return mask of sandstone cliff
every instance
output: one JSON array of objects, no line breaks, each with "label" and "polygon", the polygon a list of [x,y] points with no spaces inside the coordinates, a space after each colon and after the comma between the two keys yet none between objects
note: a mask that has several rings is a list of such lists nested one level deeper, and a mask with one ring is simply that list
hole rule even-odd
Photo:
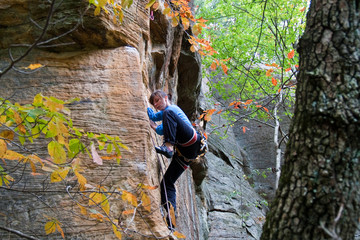
[{"label": "sandstone cliff", "polygon": [[[42,44],[14,66],[20,70],[32,63],[41,63],[44,67],[30,74],[12,70],[0,78],[0,95],[15,102],[29,103],[37,93],[62,99],[80,97],[81,101],[70,106],[74,124],[88,131],[118,135],[132,151],[124,151],[120,164],[106,162],[103,166],[95,168],[89,162],[87,177],[93,183],[101,182],[104,186],[121,188],[131,192],[135,191],[139,183],[158,186],[163,171],[168,164],[167,159],[156,157],[152,139],[158,144],[162,141],[150,130],[146,112],[147,100],[151,91],[161,88],[172,93],[176,101],[193,121],[207,103],[200,103],[199,97],[201,88],[201,66],[200,57],[190,51],[183,31],[180,27],[172,28],[165,17],[155,11],[155,19],[150,21],[148,10],[144,9],[146,0],[135,1],[126,12],[123,23],[117,26],[106,14],[95,18],[91,9],[85,12],[87,1],[58,0],[49,29],[41,40]],[[184,174],[178,182],[178,210],[177,229],[189,239],[258,239],[264,217],[264,207],[261,203],[262,199],[242,176],[249,171],[249,159],[234,134],[230,137],[226,141],[212,135],[209,140],[210,150],[205,159]],[[115,239],[111,226],[97,221],[88,221],[70,214],[78,210],[62,184],[57,186],[59,192],[55,195],[45,194],[44,179],[27,176],[19,184],[25,191],[1,191],[0,210],[5,215],[0,217],[0,225],[23,232],[40,239],[61,239],[60,235],[46,236],[43,229],[44,215],[49,215],[54,207],[62,212],[66,239]],[[42,32],[39,26],[44,26],[49,2],[38,0],[8,0],[0,2],[0,67],[4,70],[10,63],[9,47],[13,58],[23,55],[27,48],[24,44],[32,44]],[[149,193],[152,200],[152,213],[145,215],[137,215],[127,230],[125,239],[167,239],[171,238],[159,210],[160,195],[157,189]],[[112,213],[120,215],[127,207],[123,201],[117,199],[111,209]],[[17,236],[7,231],[0,231],[1,238],[17,239]],[[33,148],[41,154],[46,155],[46,150],[42,145]],[[26,193],[36,189],[38,194]],[[10,46],[13,44],[22,44],[22,46]]]}]

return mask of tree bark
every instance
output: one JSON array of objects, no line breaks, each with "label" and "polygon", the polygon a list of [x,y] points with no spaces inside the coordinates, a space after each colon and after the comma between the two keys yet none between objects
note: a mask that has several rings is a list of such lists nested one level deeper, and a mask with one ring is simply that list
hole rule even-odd
[{"label": "tree bark", "polygon": [[359,0],[312,0],[310,9],[307,15],[307,26],[299,44],[300,61],[298,78],[297,97],[294,117],[290,131],[290,137],[285,156],[285,160],[276,197],[272,204],[263,228],[262,240],[272,239],[276,240],[287,239],[354,239],[356,229],[359,224],[360,210],[360,167],[359,162],[360,148],[360,33]]}]

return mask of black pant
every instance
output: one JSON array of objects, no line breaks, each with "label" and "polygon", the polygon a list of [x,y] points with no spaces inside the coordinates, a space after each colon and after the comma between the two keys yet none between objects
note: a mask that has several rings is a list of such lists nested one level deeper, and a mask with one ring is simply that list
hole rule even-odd
[{"label": "black pant", "polygon": [[185,159],[194,159],[198,156],[200,148],[201,142],[201,138],[199,134],[195,143],[187,147],[183,147],[178,143],[186,143],[193,137],[194,131],[192,126],[190,126],[175,113],[171,110],[165,110],[163,114],[164,141],[171,143],[175,145],[179,152],[175,152],[171,162],[161,182],[161,202],[167,210],[166,202],[169,201],[176,211],[176,194],[175,183],[182,173],[188,168],[189,162],[185,161]]},{"label": "black pant", "polygon": [[167,211],[167,204],[166,206],[167,201],[170,202],[174,209],[175,211],[176,209],[176,194],[175,183],[177,180],[181,175],[188,167],[187,163],[183,160],[183,157],[179,156],[176,153],[173,157],[171,162],[165,173],[161,182],[161,202],[163,206],[164,206]]}]

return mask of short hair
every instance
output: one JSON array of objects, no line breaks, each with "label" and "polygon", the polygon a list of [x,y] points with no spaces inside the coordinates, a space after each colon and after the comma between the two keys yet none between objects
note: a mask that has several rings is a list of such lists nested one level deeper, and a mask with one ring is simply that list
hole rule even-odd
[{"label": "short hair", "polygon": [[170,94],[171,93],[167,94],[163,91],[161,90],[158,90],[154,91],[151,95],[149,99],[149,101],[153,106],[154,100],[154,99],[156,96],[160,97],[165,98],[165,96],[168,96],[169,101],[173,100],[172,99],[172,95]]}]

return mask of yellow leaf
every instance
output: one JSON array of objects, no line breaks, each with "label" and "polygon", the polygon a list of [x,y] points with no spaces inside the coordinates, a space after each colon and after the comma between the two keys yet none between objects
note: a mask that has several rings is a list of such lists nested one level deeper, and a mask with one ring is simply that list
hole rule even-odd
[{"label": "yellow leaf", "polygon": [[0,123],[4,123],[2,124],[6,123],[7,116],[6,115],[2,115],[1,117],[0,115]]},{"label": "yellow leaf", "polygon": [[9,185],[9,181],[14,181],[14,178],[9,175],[5,175],[4,179],[3,179],[5,184],[8,186]]},{"label": "yellow leaf", "polygon": [[51,112],[54,112],[62,110],[64,108],[64,104],[61,103],[55,100],[49,99],[51,98],[46,98],[46,102],[45,100],[44,104],[47,108],[48,107]]},{"label": "yellow leaf", "polygon": [[94,11],[94,15],[96,16],[100,14],[101,8],[100,7],[96,7],[96,9]]},{"label": "yellow leaf", "polygon": [[157,189],[159,187],[157,186],[152,186],[141,184],[139,184],[140,187],[144,189],[151,190]]},{"label": "yellow leaf", "polygon": [[189,19],[182,17],[181,18],[184,29],[185,30],[187,30],[189,28],[190,24]]},{"label": "yellow leaf", "polygon": [[10,130],[5,130],[0,133],[0,137],[2,137],[9,140],[13,140],[14,138],[14,132]]},{"label": "yellow leaf", "polygon": [[50,182],[59,182],[65,179],[68,174],[68,173],[70,169],[69,167],[65,168],[61,168],[56,170],[52,173],[50,178]]},{"label": "yellow leaf", "polygon": [[5,154],[7,150],[7,145],[5,141],[1,139],[0,140],[0,158],[2,158]]},{"label": "yellow leaf", "polygon": [[85,186],[87,182],[86,178],[81,174],[77,171],[74,171],[75,174],[78,180],[78,184],[79,182],[80,188],[81,190],[85,190]]},{"label": "yellow leaf", "polygon": [[151,0],[147,3],[149,4],[146,4],[145,9],[149,8],[157,1],[155,0]]},{"label": "yellow leaf", "polygon": [[135,207],[137,207],[137,200],[135,196],[129,192],[125,191],[123,191],[122,194],[122,198],[124,201],[128,201],[129,203]]},{"label": "yellow leaf", "polygon": [[168,7],[163,10],[163,15],[168,15],[171,11],[172,10]]},{"label": "yellow leaf", "polygon": [[176,230],[173,234],[178,238],[183,239],[187,238],[186,237],[186,236],[177,231]]},{"label": "yellow leaf", "polygon": [[59,164],[64,164],[66,161],[66,153],[63,147],[60,143],[56,141],[53,141],[48,144],[48,152],[49,154],[52,158],[54,162],[54,163]]},{"label": "yellow leaf", "polygon": [[171,23],[172,27],[176,27],[179,23],[179,18],[176,16],[171,19]]},{"label": "yellow leaf", "polygon": [[42,104],[43,102],[43,97],[40,93],[38,94],[34,97],[33,104],[34,106],[38,106]]},{"label": "yellow leaf", "polygon": [[122,239],[122,235],[120,231],[118,231],[116,225],[112,224],[113,230],[116,237],[121,240]]},{"label": "yellow leaf", "polygon": [[20,132],[22,133],[26,133],[26,130],[22,123],[23,121],[20,115],[14,110],[12,110],[13,114],[14,114],[14,118]]},{"label": "yellow leaf", "polygon": [[45,231],[47,235],[55,232],[56,230],[56,226],[54,221],[50,221],[46,223],[45,226]]},{"label": "yellow leaf", "polygon": [[86,216],[87,214],[87,209],[81,205],[77,203],[77,204],[80,208],[80,213]]},{"label": "yellow leaf", "polygon": [[43,66],[44,65],[40,64],[36,63],[38,64],[31,64],[27,67],[25,67],[25,69],[29,69],[34,70],[38,68],[43,67]]},{"label": "yellow leaf", "polygon": [[149,196],[144,193],[143,192],[141,200],[144,208],[146,211],[151,212],[151,201],[149,197]]},{"label": "yellow leaf", "polygon": [[103,194],[101,193],[93,192],[95,193],[91,193],[89,196],[90,200],[89,198],[89,205],[96,205],[101,203],[103,199]]},{"label": "yellow leaf", "polygon": [[4,159],[11,160],[17,160],[19,161],[25,158],[26,157],[21,154],[16,152],[15,152],[11,150],[7,150],[3,157]]},{"label": "yellow leaf", "polygon": [[170,209],[170,213],[171,223],[175,228],[176,226],[176,222],[175,213],[174,206],[173,208],[172,204],[169,203]]}]

